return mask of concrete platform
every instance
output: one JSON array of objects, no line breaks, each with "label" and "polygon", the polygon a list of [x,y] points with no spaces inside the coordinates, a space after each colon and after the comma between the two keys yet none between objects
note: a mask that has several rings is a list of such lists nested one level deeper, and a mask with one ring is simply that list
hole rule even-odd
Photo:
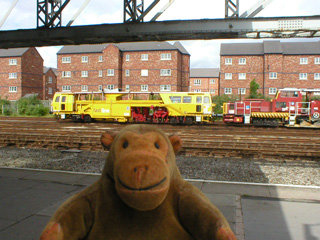
[{"label": "concrete platform", "polygon": [[[320,240],[320,187],[289,186],[281,185],[253,184],[242,183],[188,180],[204,192],[209,198],[225,215],[239,240],[290,240]],[[64,172],[18,169],[0,168],[0,240],[29,240],[38,239],[42,230],[51,216],[60,204],[70,196],[94,182],[100,175]]]}]

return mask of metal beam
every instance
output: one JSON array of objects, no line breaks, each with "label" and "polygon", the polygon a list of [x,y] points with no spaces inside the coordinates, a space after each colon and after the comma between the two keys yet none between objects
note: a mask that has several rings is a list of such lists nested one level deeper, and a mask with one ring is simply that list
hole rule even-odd
[{"label": "metal beam", "polygon": [[124,0],[124,22],[132,22],[143,21],[143,19],[138,20],[139,18],[142,14],[144,10],[144,0]]},{"label": "metal beam", "polygon": [[174,21],[116,24],[109,24],[82,26],[65,27],[55,28],[46,28],[4,31],[0,31],[0,48],[9,48],[39,46],[72,45],[83,44],[114,43],[123,42],[146,41],[192,40],[193,39],[214,39],[247,38],[278,38],[301,37],[320,37],[320,15],[315,16],[297,17],[257,18],[239,18]]},{"label": "metal beam", "polygon": [[0,29],[8,17],[15,6],[17,4],[18,0],[14,0],[12,4],[8,10],[5,15],[2,19],[0,23]]},{"label": "metal beam", "polygon": [[239,16],[239,0],[225,0],[225,18],[238,18]]},{"label": "metal beam", "polygon": [[268,6],[266,5],[268,5],[274,0],[259,0],[256,4],[252,6],[249,10],[244,12],[240,17],[242,18],[246,18],[246,17],[250,18],[254,17],[260,12]]}]

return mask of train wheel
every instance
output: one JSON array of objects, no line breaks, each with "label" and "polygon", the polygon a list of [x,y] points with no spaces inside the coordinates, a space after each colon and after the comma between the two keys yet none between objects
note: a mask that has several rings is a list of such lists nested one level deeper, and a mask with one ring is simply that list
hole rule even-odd
[{"label": "train wheel", "polygon": [[84,115],[83,119],[85,123],[90,123],[91,121],[92,120],[90,115]]},{"label": "train wheel", "polygon": [[313,114],[313,118],[318,119],[320,115],[319,112],[314,112]]},{"label": "train wheel", "polygon": [[187,117],[185,123],[188,125],[192,125],[193,121],[193,118],[191,117]]},{"label": "train wheel", "polygon": [[178,119],[176,117],[172,117],[171,119],[170,117],[170,123],[173,124],[178,124]]}]

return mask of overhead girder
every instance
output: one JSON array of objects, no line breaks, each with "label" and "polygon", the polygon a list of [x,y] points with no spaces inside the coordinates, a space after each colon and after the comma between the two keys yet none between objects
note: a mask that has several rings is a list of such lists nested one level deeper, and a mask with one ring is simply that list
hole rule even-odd
[{"label": "overhead girder", "polygon": [[230,18],[237,17],[235,18],[239,17],[239,0],[225,0],[225,18]]},{"label": "overhead girder", "polygon": [[155,0],[150,4],[146,10],[145,9],[144,0],[124,0],[124,22],[142,22],[144,21],[144,17],[161,1],[159,0]]},{"label": "overhead girder", "polygon": [[117,24],[109,24],[82,26],[63,27],[50,29],[44,28],[7,31],[0,31],[0,48],[9,48],[39,46],[72,45],[83,44],[113,43],[141,41],[160,41],[181,40],[204,39],[258,38],[277,38],[300,37],[320,37],[320,15],[315,16],[298,17],[254,18],[239,18],[217,19],[189,20],[181,21],[144,22]]}]

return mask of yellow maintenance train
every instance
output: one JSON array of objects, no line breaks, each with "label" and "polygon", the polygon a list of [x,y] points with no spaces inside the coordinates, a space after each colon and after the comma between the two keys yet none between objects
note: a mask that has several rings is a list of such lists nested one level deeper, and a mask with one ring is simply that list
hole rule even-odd
[{"label": "yellow maintenance train", "polygon": [[[91,122],[93,120],[104,120],[114,122],[140,122],[167,123],[178,124],[176,123],[192,124],[198,122],[213,122],[213,109],[216,104],[212,104],[210,93],[173,92],[147,92],[74,92],[56,92],[52,102],[52,113],[60,119],[71,119],[75,121]],[[141,100],[144,96],[147,100]]]}]

